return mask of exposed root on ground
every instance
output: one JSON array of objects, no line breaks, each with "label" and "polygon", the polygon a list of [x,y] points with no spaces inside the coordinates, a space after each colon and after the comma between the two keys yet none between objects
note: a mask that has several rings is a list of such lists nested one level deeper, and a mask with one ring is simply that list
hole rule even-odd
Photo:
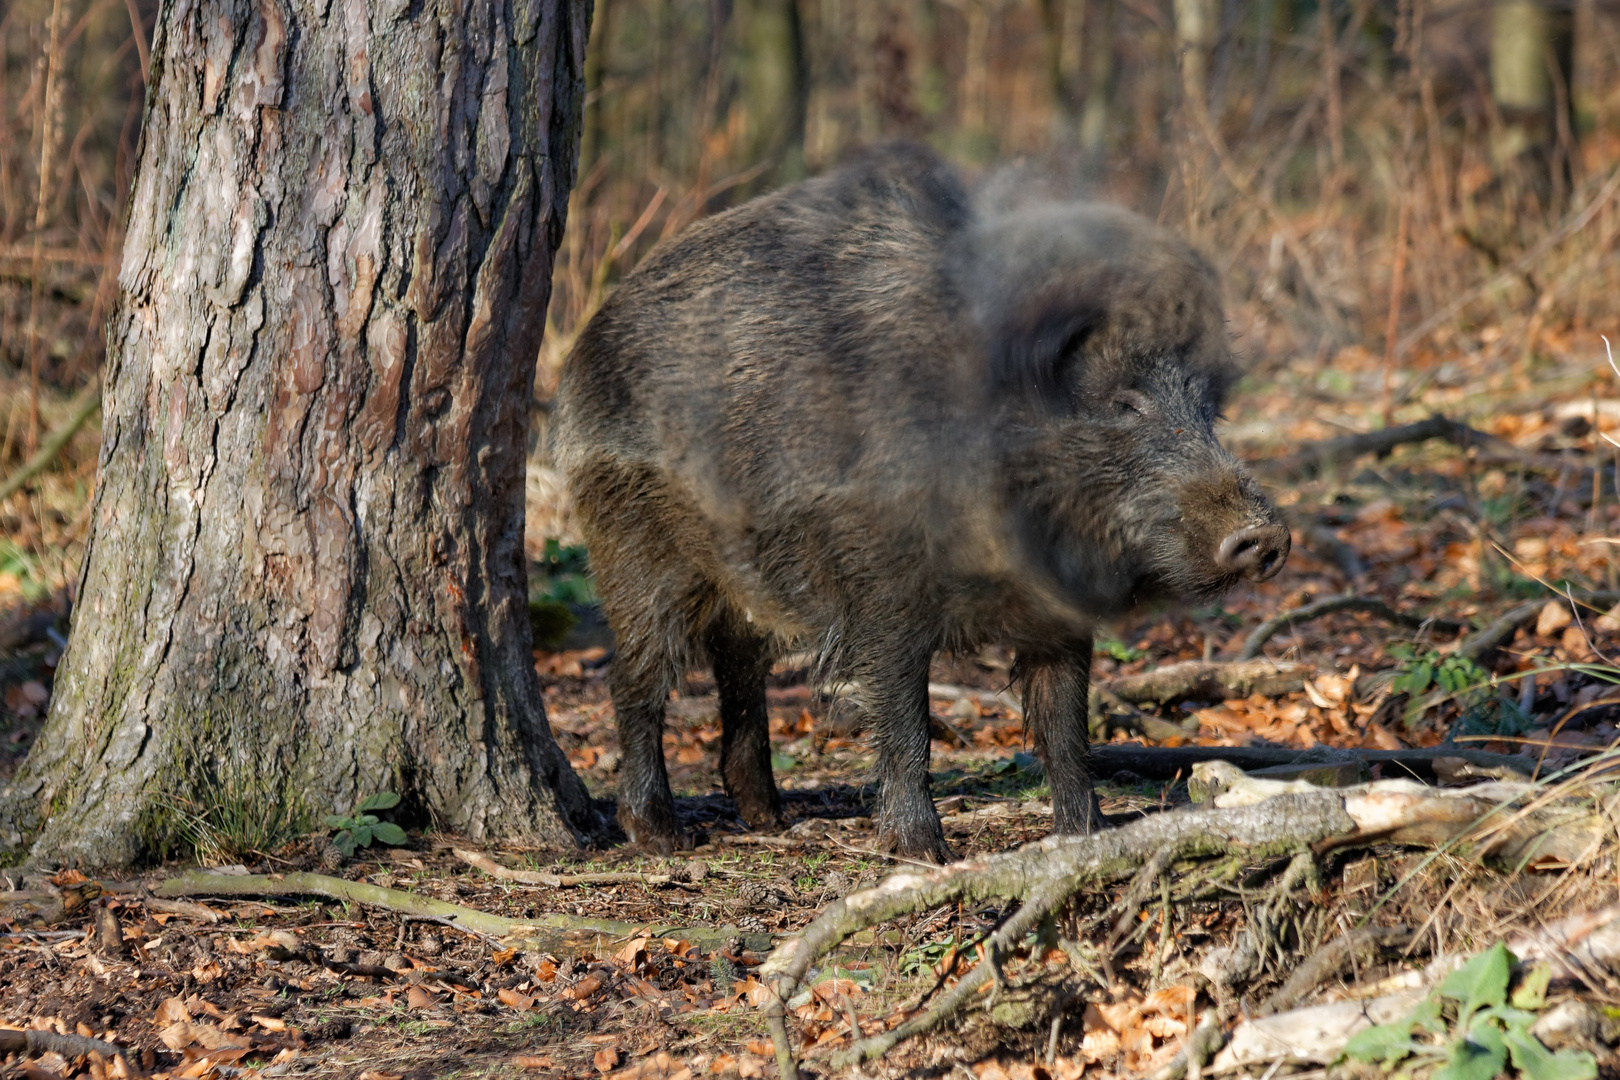
[{"label": "exposed root on ground", "polygon": [[644,926],[617,921],[548,913],[531,920],[517,920],[399,890],[313,873],[293,873],[282,875],[231,875],[197,870],[161,882],[153,891],[158,897],[203,896],[323,896],[437,921],[526,949],[560,953],[578,953],[604,941],[624,941],[640,933],[681,937],[706,950],[721,948],[740,938],[748,948],[768,948],[769,935],[746,935],[733,926]]}]

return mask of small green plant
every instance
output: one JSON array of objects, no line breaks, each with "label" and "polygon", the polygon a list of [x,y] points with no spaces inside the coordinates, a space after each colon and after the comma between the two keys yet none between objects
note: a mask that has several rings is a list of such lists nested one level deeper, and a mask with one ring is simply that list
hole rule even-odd
[{"label": "small green plant", "polygon": [[1410,643],[1394,642],[1386,649],[1398,662],[1397,672],[1390,685],[1391,692],[1407,694],[1409,700],[1402,720],[1409,729],[1430,709],[1448,700],[1455,702],[1460,714],[1455,735],[1520,735],[1526,727],[1525,718],[1514,704],[1503,699],[1498,693],[1492,674],[1470,658],[1455,654],[1442,655],[1433,649],[1421,649]]},{"label": "small green plant", "polygon": [[598,600],[593,579],[590,575],[586,549],[579,545],[565,545],[555,538],[548,538],[531,587],[529,603],[533,638],[538,648],[558,647],[577,623],[574,608],[596,604]]},{"label": "small green plant", "polygon": [[1510,1064],[1524,1080],[1594,1080],[1597,1061],[1589,1052],[1573,1050],[1550,1051],[1530,1030],[1544,1004],[1551,971],[1541,966],[1526,973],[1510,997],[1509,986],[1515,959],[1500,941],[1453,972],[1404,1019],[1359,1031],[1346,1045],[1343,1056],[1409,1076],[1423,1067],[1434,1066],[1430,1080],[1492,1080]]},{"label": "small green plant", "polygon": [[352,857],[357,848],[369,848],[374,840],[392,846],[407,844],[407,836],[401,827],[390,822],[383,822],[372,812],[393,809],[400,801],[399,795],[390,791],[383,791],[363,799],[350,816],[328,815],[324,824],[335,830],[332,843],[345,858]]},{"label": "small green plant", "polygon": [[50,592],[47,576],[40,560],[10,540],[0,540],[0,575],[10,575],[15,577],[26,601],[35,604]]},{"label": "small green plant", "polygon": [[1123,641],[1111,636],[1101,635],[1094,642],[1094,654],[1108,656],[1121,663],[1131,662],[1140,659],[1146,655],[1146,651],[1126,645]]}]

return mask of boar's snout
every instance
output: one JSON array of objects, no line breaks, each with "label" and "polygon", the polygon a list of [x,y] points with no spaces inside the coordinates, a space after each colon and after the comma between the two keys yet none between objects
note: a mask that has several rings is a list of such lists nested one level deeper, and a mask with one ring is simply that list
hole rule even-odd
[{"label": "boar's snout", "polygon": [[1245,526],[1222,539],[1218,548],[1215,561],[1222,570],[1256,581],[1263,581],[1273,576],[1281,569],[1290,551],[1291,541],[1289,530],[1280,524],[1271,524]]}]

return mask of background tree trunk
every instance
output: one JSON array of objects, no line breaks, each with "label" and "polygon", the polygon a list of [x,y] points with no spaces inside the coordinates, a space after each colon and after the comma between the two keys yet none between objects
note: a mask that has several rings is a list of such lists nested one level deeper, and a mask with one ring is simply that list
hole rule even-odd
[{"label": "background tree trunk", "polygon": [[534,365],[577,155],[589,0],[166,0],[153,47],[147,113],[108,351],[101,468],[77,612],[45,732],[0,801],[0,848],[45,860],[119,865],[166,852],[187,838],[187,817],[306,825],[379,789],[399,790],[417,815],[471,835],[572,843],[595,822],[590,799],[550,736],[530,652],[523,539],[524,454]]},{"label": "background tree trunk", "polygon": [[802,21],[797,0],[738,0],[734,7],[733,24],[737,32],[739,97],[746,114],[749,156],[756,161],[773,163],[768,175],[748,190],[755,191],[801,179],[805,174],[804,142],[809,96],[809,82]]},{"label": "background tree trunk", "polygon": [[1551,186],[1569,169],[1568,152],[1574,129],[1571,88],[1573,72],[1573,6],[1565,0],[1497,0],[1492,6],[1490,65],[1492,94],[1503,124],[1492,149],[1498,163],[1505,164],[1533,150],[1540,157]]}]

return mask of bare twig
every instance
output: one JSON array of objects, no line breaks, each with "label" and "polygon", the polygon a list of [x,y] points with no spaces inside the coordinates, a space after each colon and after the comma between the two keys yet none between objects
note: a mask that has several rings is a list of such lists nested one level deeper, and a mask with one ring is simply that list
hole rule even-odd
[{"label": "bare twig", "polygon": [[1332,939],[1319,948],[1292,972],[1285,984],[1262,1003],[1258,1014],[1265,1015],[1288,1010],[1302,1000],[1320,985],[1336,975],[1355,959],[1374,959],[1382,950],[1403,948],[1412,938],[1411,928],[1404,926],[1384,927],[1366,926]]},{"label": "bare twig", "polygon": [[8,498],[48,466],[90,417],[98,412],[101,402],[99,385],[93,382],[79,393],[73,403],[74,408],[68,420],[48,438],[19,470],[0,482],[0,503]]}]

